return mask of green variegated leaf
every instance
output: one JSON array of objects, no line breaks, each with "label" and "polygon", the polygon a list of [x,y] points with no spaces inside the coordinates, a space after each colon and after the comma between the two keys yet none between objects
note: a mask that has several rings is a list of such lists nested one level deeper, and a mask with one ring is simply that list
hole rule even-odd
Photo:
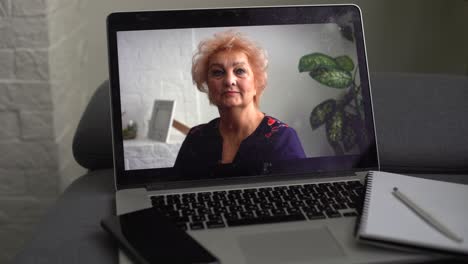
[{"label": "green variegated leaf", "polygon": [[343,111],[335,111],[335,112],[331,118],[331,119],[327,120],[326,125],[326,130],[328,141],[333,145],[340,143],[343,137],[344,115]]},{"label": "green variegated leaf", "polygon": [[352,77],[350,73],[349,72],[337,69],[330,69],[320,68],[316,70],[309,73],[309,74],[312,78],[320,83],[330,87],[343,89],[344,88],[348,87],[352,82]]},{"label": "green variegated leaf", "polygon": [[355,66],[352,60],[349,56],[345,55],[344,56],[340,56],[335,58],[335,60],[338,66],[342,69],[346,71],[351,72],[354,68]]},{"label": "green variegated leaf", "polygon": [[344,125],[343,132],[343,145],[346,152],[350,151],[357,143],[357,136],[356,132],[360,132],[355,130],[357,129],[359,122],[359,118],[357,115],[346,112],[345,115]]},{"label": "green variegated leaf", "polygon": [[335,60],[331,57],[321,53],[313,53],[311,54],[305,55],[300,59],[298,69],[299,67],[299,72],[311,72],[321,68],[337,68],[338,66]]},{"label": "green variegated leaf", "polygon": [[322,125],[325,121],[329,119],[335,111],[336,109],[336,100],[332,99],[329,99],[316,106],[313,110],[310,116],[310,122],[312,129],[315,129]]}]

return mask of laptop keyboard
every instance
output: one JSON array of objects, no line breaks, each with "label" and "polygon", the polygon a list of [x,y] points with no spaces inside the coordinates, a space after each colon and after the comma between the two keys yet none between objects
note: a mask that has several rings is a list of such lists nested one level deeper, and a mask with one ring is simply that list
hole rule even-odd
[{"label": "laptop keyboard", "polygon": [[196,230],[281,222],[322,219],[353,216],[357,215],[356,206],[363,192],[363,185],[358,181],[344,181],[342,182],[324,183],[239,189],[208,192],[185,193],[150,196],[153,207],[171,219],[179,227],[185,230]]}]

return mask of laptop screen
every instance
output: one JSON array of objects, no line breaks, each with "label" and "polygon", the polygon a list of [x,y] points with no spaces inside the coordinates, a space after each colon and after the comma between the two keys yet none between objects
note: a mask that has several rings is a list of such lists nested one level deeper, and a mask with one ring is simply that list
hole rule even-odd
[{"label": "laptop screen", "polygon": [[112,14],[108,20],[109,53],[111,82],[115,168],[124,178],[149,177],[162,181],[244,176],[332,172],[377,167],[377,159],[369,84],[360,12],[356,6],[302,6],[288,7],[193,10],[123,13]]}]

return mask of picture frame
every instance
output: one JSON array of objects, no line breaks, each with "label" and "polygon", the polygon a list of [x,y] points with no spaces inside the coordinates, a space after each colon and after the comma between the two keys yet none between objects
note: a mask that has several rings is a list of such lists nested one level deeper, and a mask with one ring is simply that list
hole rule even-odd
[{"label": "picture frame", "polygon": [[176,102],[175,100],[162,100],[156,99],[154,102],[152,114],[151,118],[149,122],[148,133],[148,137],[149,139],[161,142],[168,142],[171,130]]}]

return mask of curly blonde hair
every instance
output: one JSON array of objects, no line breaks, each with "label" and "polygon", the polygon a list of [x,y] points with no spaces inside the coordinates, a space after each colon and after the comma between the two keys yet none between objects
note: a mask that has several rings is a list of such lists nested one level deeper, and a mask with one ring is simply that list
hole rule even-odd
[{"label": "curly blonde hair", "polygon": [[244,53],[247,57],[253,72],[257,94],[254,99],[255,104],[259,106],[259,98],[266,86],[267,82],[267,72],[268,60],[266,51],[262,48],[239,32],[228,30],[228,31],[217,33],[211,38],[205,39],[199,43],[197,51],[194,55],[192,61],[192,76],[193,82],[201,92],[208,93],[207,81],[209,61],[214,54],[224,51],[239,51]]}]

